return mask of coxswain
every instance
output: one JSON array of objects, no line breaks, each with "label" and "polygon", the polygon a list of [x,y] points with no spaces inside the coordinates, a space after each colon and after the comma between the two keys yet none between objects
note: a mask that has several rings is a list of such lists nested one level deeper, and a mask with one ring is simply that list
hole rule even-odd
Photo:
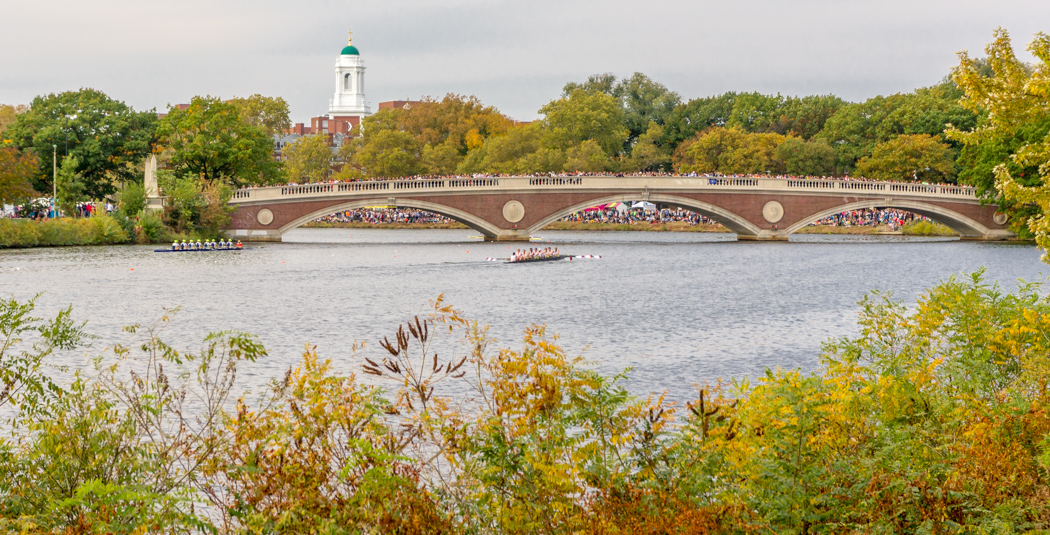
[{"label": "coxswain", "polygon": [[243,249],[243,246],[240,240],[238,240],[236,245],[236,249]]}]

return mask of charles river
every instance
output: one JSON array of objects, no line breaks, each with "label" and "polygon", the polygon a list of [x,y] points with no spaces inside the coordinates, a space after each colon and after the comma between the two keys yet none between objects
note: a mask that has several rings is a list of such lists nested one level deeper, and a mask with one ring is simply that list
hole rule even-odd
[{"label": "charles river", "polygon": [[242,380],[253,389],[280,375],[297,360],[305,343],[315,344],[320,355],[334,360],[336,371],[358,370],[350,356],[354,340],[367,342],[366,354],[378,354],[378,342],[415,314],[424,314],[439,294],[467,316],[488,324],[500,347],[521,348],[521,331],[531,323],[544,323],[570,354],[581,354],[606,374],[633,368],[627,384],[635,395],[666,390],[673,399],[691,398],[695,384],[762,374],[766,367],[815,369],[823,341],[856,333],[857,301],[873,288],[890,292],[909,303],[938,281],[986,267],[988,278],[1013,291],[1017,280],[1042,281],[1050,271],[1035,246],[890,237],[794,236],[791,243],[734,242],[731,235],[692,233],[542,231],[542,237],[565,253],[599,255],[603,258],[515,265],[486,261],[486,257],[506,257],[511,251],[506,243],[482,243],[461,230],[296,229],[279,244],[248,244],[249,250],[229,253],[155,254],[152,246],[80,247],[0,251],[0,296],[27,299],[40,292],[38,316],[52,315],[72,303],[75,318],[89,320],[87,330],[99,336],[91,349],[58,356],[63,364],[85,368],[89,357],[126,338],[120,326],[155,321],[170,307],[182,307],[162,338],[183,349],[196,350],[208,331],[231,329],[257,334],[270,352],[266,358],[242,369]]}]

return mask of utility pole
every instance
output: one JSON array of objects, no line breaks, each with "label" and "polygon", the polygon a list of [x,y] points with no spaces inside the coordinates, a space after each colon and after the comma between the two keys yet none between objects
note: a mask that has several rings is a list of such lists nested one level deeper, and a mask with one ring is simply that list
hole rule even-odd
[{"label": "utility pole", "polygon": [[57,144],[53,144],[53,186],[52,209],[53,216],[57,216]]}]

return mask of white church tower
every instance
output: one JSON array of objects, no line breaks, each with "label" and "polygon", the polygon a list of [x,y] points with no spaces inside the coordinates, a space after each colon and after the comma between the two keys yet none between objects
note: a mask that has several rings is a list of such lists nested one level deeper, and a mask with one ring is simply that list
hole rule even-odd
[{"label": "white church tower", "polygon": [[[362,118],[372,113],[365,99],[364,84],[365,66],[358,50],[352,43],[352,31],[351,37],[348,41],[348,45],[342,49],[335,65],[335,92],[328,111],[329,119],[337,123],[348,122],[350,127],[360,124]],[[328,131],[342,130],[338,127]]]}]

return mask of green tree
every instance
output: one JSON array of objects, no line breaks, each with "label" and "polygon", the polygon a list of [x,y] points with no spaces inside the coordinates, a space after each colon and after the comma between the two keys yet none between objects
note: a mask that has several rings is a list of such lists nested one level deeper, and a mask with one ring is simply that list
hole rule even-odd
[{"label": "green tree", "polygon": [[371,177],[402,177],[413,176],[421,171],[420,161],[420,147],[416,138],[406,131],[384,130],[375,131],[367,130],[367,135],[353,139],[349,151],[349,165],[363,175]]},{"label": "green tree", "polygon": [[613,162],[597,143],[597,141],[588,139],[577,145],[569,148],[566,152],[566,159],[563,166],[566,171],[573,172],[589,172],[587,173],[610,171],[613,166]]},{"label": "green tree", "polygon": [[630,77],[619,80],[611,73],[596,74],[589,77],[587,81],[582,83],[569,82],[563,87],[562,98],[569,98],[577,89],[592,93],[601,93],[614,97],[620,105],[624,115],[624,125],[629,131],[624,150],[629,152],[639,137],[645,133],[651,122],[662,126],[681,102],[681,96],[640,72],[636,72]]},{"label": "green tree", "polygon": [[736,93],[729,92],[722,95],[691,100],[685,104],[678,106],[667,120],[667,134],[672,150],[676,150],[680,144],[695,137],[700,133],[712,127],[723,127],[728,124],[733,110]]},{"label": "green tree", "polygon": [[835,95],[811,95],[803,97],[792,97],[784,99],[776,111],[776,118],[770,124],[768,128],[771,132],[799,137],[808,140],[817,135],[823,128],[828,119],[840,108],[847,103]]},{"label": "green tree", "polygon": [[[210,181],[190,175],[179,176],[168,170],[160,170],[158,174],[158,183],[167,196],[167,201],[164,210],[164,222],[177,232],[201,238],[218,238],[223,236],[233,210],[228,204],[234,189],[220,181]],[[127,214],[130,218],[134,214]]]},{"label": "green tree", "polygon": [[532,164],[540,162],[531,162],[530,158],[542,150],[542,125],[538,123],[512,127],[505,135],[488,138],[482,146],[472,149],[460,165],[458,171],[465,173],[490,173],[507,174],[552,171],[561,171],[560,163],[554,168],[534,168]]},{"label": "green tree", "polygon": [[4,135],[24,151],[33,150],[37,154],[39,170],[34,186],[39,191],[51,190],[52,171],[49,156],[56,145],[60,160],[65,158],[68,143],[68,157],[75,157],[78,164],[76,171],[83,179],[86,195],[91,198],[100,198],[115,191],[115,184],[137,178],[135,170],[127,164],[136,164],[153,151],[156,141],[156,115],[151,111],[139,112],[99,91],[92,89],[81,90],[35,97],[28,111],[17,116]]},{"label": "green tree", "polygon": [[177,175],[182,176],[192,175],[210,181],[227,181],[235,185],[274,183],[279,177],[279,169],[273,157],[273,140],[262,127],[253,126],[242,120],[237,106],[222,101],[217,98],[195,96],[186,110],[172,106],[157,128],[161,143],[171,151],[170,164]]},{"label": "green tree", "polygon": [[[1032,69],[1017,58],[1013,50],[1008,32],[999,28],[995,33],[995,40],[986,47],[991,75],[966,53],[960,53],[960,64],[953,73],[953,79],[966,95],[962,103],[975,114],[988,114],[974,131],[952,128],[947,135],[969,148],[986,161],[1003,158],[993,169],[995,185],[1008,205],[1033,205],[1039,209],[1027,219],[1028,228],[1035,234],[1037,242],[1044,251],[1050,251],[1050,195],[1046,191],[1050,178],[1050,133],[1047,124],[1050,120],[1050,46],[1050,36],[1039,32],[1027,48],[1039,62]],[[1044,254],[1043,260],[1047,262],[1050,256]]]},{"label": "green tree", "polygon": [[754,174],[777,173],[784,171],[784,162],[778,158],[777,148],[784,141],[785,137],[774,133],[748,133],[739,128],[728,128],[716,127],[703,132],[694,139],[681,145],[675,155],[675,166],[681,172],[740,174]]},{"label": "green tree", "polygon": [[836,151],[822,140],[816,140],[806,141],[798,137],[788,136],[777,148],[777,158],[784,162],[784,169],[788,174],[798,176],[834,176],[836,168]]},{"label": "green tree", "polygon": [[749,93],[737,93],[734,97],[732,110],[726,123],[727,127],[736,127],[750,133],[762,133],[770,131],[771,127],[778,119],[778,110],[785,100],[779,94],[775,96],[753,92]]},{"label": "green tree", "polygon": [[630,158],[626,161],[624,170],[633,171],[656,171],[663,170],[671,161],[671,152],[670,147],[665,141],[665,128],[654,122],[649,125],[645,133],[640,136],[632,149]]},{"label": "green tree", "polygon": [[282,150],[282,156],[285,172],[290,181],[301,183],[320,182],[328,179],[332,154],[331,150],[328,144],[328,135],[323,133],[312,135],[304,136],[286,145]]},{"label": "green tree", "polygon": [[877,144],[888,140],[888,132],[879,131],[879,125],[902,104],[904,98],[900,95],[893,95],[889,97],[878,96],[861,103],[852,103],[841,107],[825,122],[824,129],[816,136],[836,149],[838,156],[838,167],[840,172],[849,173],[856,165],[857,160],[870,154]]},{"label": "green tree", "polygon": [[462,160],[459,149],[452,140],[448,140],[435,146],[428,144],[424,145],[421,158],[423,166],[428,174],[435,175],[449,175],[454,174],[459,164]]},{"label": "green tree", "polygon": [[266,97],[258,94],[254,94],[249,97],[243,98],[234,98],[229,101],[238,111],[242,120],[250,125],[263,129],[269,137],[283,133],[290,128],[289,107],[286,101],[281,97]]},{"label": "green tree", "polygon": [[77,170],[80,166],[76,157],[70,157],[63,160],[57,174],[57,199],[59,206],[66,215],[71,217],[76,215],[76,204],[89,200],[86,192],[87,188],[82,176]]},{"label": "green tree", "polygon": [[601,93],[590,93],[578,88],[567,97],[552,101],[539,110],[545,117],[542,123],[544,128],[543,143],[545,147],[565,150],[588,140],[594,140],[608,156],[615,156],[621,153],[629,132],[624,126],[624,113],[614,97]]},{"label": "green tree", "polygon": [[863,158],[857,162],[856,170],[860,175],[881,180],[903,181],[916,180],[927,182],[948,182],[954,173],[954,156],[949,146],[936,138],[925,134],[901,135],[875,146],[871,155]]},{"label": "green tree", "polygon": [[17,204],[30,199],[38,194],[33,188],[32,180],[38,169],[38,163],[32,154],[20,154],[16,148],[0,148],[0,204]]}]

